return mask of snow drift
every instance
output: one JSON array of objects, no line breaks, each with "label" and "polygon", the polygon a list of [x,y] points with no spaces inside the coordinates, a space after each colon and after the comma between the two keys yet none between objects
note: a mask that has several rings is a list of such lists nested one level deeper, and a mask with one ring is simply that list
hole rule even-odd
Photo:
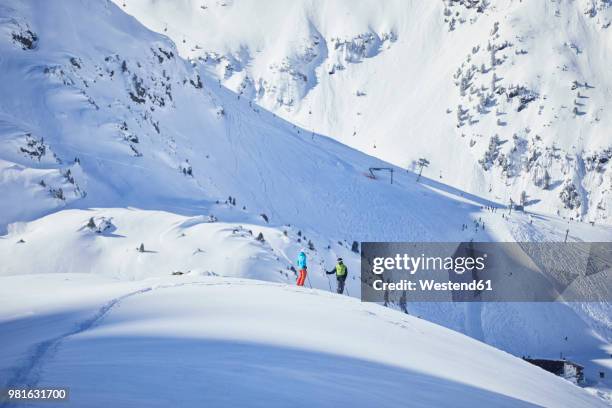
[{"label": "snow drift", "polygon": [[[585,391],[566,381],[512,356],[440,326],[378,306],[320,291],[255,281],[199,277],[195,275],[118,284],[94,276],[55,274],[46,276],[6,278],[2,287],[0,325],[11,346],[0,351],[0,355],[5,363],[21,356],[14,367],[2,370],[3,377],[37,385],[70,384],[70,402],[79,406],[155,406],[204,404],[214,406],[399,406],[475,406],[606,406]],[[41,353],[32,354],[26,347],[37,341],[49,341]],[[52,285],[62,297],[51,296],[45,288]],[[31,288],[27,295],[17,294],[25,283]],[[41,319],[54,321],[52,328],[39,323]],[[98,310],[93,305],[105,298],[106,302]]]}]

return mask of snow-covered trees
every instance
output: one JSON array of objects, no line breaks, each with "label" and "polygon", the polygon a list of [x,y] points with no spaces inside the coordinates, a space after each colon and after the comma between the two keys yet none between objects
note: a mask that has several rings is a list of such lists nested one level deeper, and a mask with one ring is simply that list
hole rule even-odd
[{"label": "snow-covered trees", "polygon": [[28,28],[22,28],[18,23],[16,29],[11,34],[12,40],[16,43],[20,45],[23,50],[30,50],[35,49],[38,41],[38,35],[32,31]]},{"label": "snow-covered trees", "polygon": [[489,170],[493,166],[495,161],[499,155],[499,147],[501,143],[499,136],[496,134],[490,137],[488,148],[484,153],[483,157],[478,161],[482,166],[484,170]]},{"label": "snow-covered trees", "polygon": [[103,216],[99,217],[90,217],[85,227],[86,228],[93,232],[101,234],[101,233],[114,231],[113,230],[116,228],[112,222],[112,218],[108,218]]},{"label": "snow-covered trees", "polygon": [[40,162],[42,157],[47,153],[47,147],[44,142],[43,138],[38,139],[34,137],[29,133],[24,135],[25,141],[25,145],[20,147],[20,151],[32,159],[36,159]]},{"label": "snow-covered trees", "polygon": [[50,187],[49,192],[51,195],[53,197],[60,200],[65,201],[65,199],[66,199],[62,188],[60,187],[58,188],[51,188]]},{"label": "snow-covered trees", "polygon": [[535,100],[539,97],[539,94],[533,90],[529,89],[525,86],[519,85],[515,85],[508,87],[506,94],[507,99],[510,103],[510,101],[518,100],[517,112],[520,112],[526,108],[528,104]]},{"label": "snow-covered trees", "polygon": [[549,170],[545,170],[543,178],[543,189],[547,190],[548,189],[550,185],[551,177],[548,171]]},{"label": "snow-covered trees", "polygon": [[581,199],[577,189],[573,182],[569,181],[566,181],[559,195],[559,197],[565,208],[573,210],[579,208],[581,205]]},{"label": "snow-covered trees", "polygon": [[520,206],[524,208],[527,204],[527,200],[528,196],[526,192],[526,191],[523,190],[521,193],[520,198]]},{"label": "snow-covered trees", "polygon": [[606,168],[612,160],[612,147],[608,147],[608,148],[588,154],[586,154],[584,158],[585,162],[585,168],[590,171],[596,171],[602,173],[604,172]]}]

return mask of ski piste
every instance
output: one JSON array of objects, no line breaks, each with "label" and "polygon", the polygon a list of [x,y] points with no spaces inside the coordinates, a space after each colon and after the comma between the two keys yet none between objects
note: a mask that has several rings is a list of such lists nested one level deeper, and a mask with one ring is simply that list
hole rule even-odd
[{"label": "ski piste", "polygon": [[[361,249],[364,242],[412,243],[425,242],[610,242],[609,88],[608,57],[610,8],[606,2],[536,4],[512,1],[407,3],[270,1],[264,5],[240,0],[224,2],[74,1],[37,2],[4,0],[0,4],[0,368],[0,406],[34,406],[38,401],[7,402],[8,390],[66,387],[69,399],[49,406],[349,406],[609,406],[612,394],[610,359],[612,326],[609,302],[502,303],[413,302],[409,295],[401,302],[362,302]],[[585,381],[579,384],[529,363],[526,359],[570,362],[584,367]],[[349,271],[342,296],[328,271],[342,258]],[[296,287],[298,252],[304,251],[309,263],[304,287]]]}]

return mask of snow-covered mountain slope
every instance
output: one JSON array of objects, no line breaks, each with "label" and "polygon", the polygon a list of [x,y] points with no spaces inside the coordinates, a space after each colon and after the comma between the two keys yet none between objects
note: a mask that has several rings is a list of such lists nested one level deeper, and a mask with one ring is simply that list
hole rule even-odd
[{"label": "snow-covered mountain slope", "polygon": [[[42,386],[70,384],[70,405],[85,407],[114,406],[238,406],[355,407],[385,406],[451,407],[493,406],[497,407],[544,406],[598,407],[607,405],[573,384],[510,355],[440,326],[378,306],[320,291],[255,281],[191,276],[158,278],[120,284],[92,275],[56,274],[7,278],[0,289],[0,326],[11,347],[1,347],[2,384],[16,382]],[[32,288],[25,296],[19,293],[24,284]]]},{"label": "snow-covered mountain slope", "polygon": [[596,0],[526,2],[515,0],[485,1],[370,1],[272,1],[265,4],[250,0],[165,2],[148,0],[114,0],[149,27],[174,39],[181,53],[208,68],[225,86],[307,129],[326,134],[360,150],[413,170],[419,158],[427,158],[431,163],[425,173],[464,190],[502,202],[525,203],[529,208],[587,221],[610,223],[612,219],[612,104],[612,9],[610,1]]},{"label": "snow-covered mountain slope", "polygon": [[[333,291],[336,285],[325,274],[339,255],[346,260],[350,273],[347,285],[349,295],[360,296],[359,270],[361,261],[346,242],[335,242],[315,233],[306,233],[294,226],[271,226],[227,204],[212,206],[216,220],[207,216],[188,216],[162,211],[154,211],[131,208],[74,209],[61,211],[27,223],[12,223],[8,234],[0,238],[0,276],[31,274],[82,273],[107,276],[122,281],[167,276],[174,272],[244,277],[289,284],[295,282],[296,272],[292,266],[299,251],[304,247],[310,262],[307,286]],[[585,360],[602,357],[612,335],[609,304],[530,304],[526,303],[504,304],[489,303],[479,304],[411,303],[407,306],[411,313],[464,333],[514,354],[556,357],[560,354]],[[496,225],[492,219],[490,229],[503,228],[504,224]],[[548,223],[537,221],[536,228],[545,227]],[[264,241],[256,240],[261,233]],[[306,242],[313,243],[310,250]],[[143,251],[138,250],[142,243]]]},{"label": "snow-covered mountain slope", "polygon": [[[249,223],[247,217],[241,217],[227,204],[216,206],[216,217],[225,221],[215,221],[206,216],[189,217],[162,211],[114,208],[62,211],[29,223],[12,223],[10,233],[0,239],[0,257],[3,261],[0,276],[49,273],[81,273],[107,276],[119,280],[137,280],[153,277],[167,276],[173,273],[192,273],[250,278],[283,283],[295,283],[296,273],[290,268],[304,243],[298,242],[298,230],[292,227],[274,228],[257,222]],[[306,249],[310,260],[309,286],[329,289],[329,281],[324,272],[324,266],[332,265],[338,255],[345,257],[353,274],[346,285],[355,296],[359,295],[358,260],[343,243],[330,243],[330,249]],[[37,256],[25,261],[33,252]],[[256,240],[260,233],[264,241]],[[314,243],[322,241],[313,237]],[[141,243],[144,250],[139,252]]]},{"label": "snow-covered mountain slope", "polygon": [[[569,227],[569,240],[611,240],[611,227],[564,220],[557,216],[486,211],[482,207],[500,205],[427,178],[417,184],[415,174],[395,167],[393,185],[382,171],[373,179],[367,176],[369,167],[393,167],[385,162],[286,121],[219,85],[204,66],[182,60],[170,39],[146,29],[111,2],[65,0],[52,2],[0,2],[0,197],[0,275],[3,283],[23,274],[91,273],[122,282],[179,272],[205,273],[292,283],[296,274],[290,269],[298,251],[304,247],[310,259],[309,285],[322,290],[334,289],[323,270],[330,269],[337,255],[346,258],[352,278],[358,277],[359,257],[351,251],[352,241],[464,241],[563,240]],[[508,305],[414,304],[409,311],[516,354],[584,356],[582,360],[603,359],[612,336],[609,305]],[[349,295],[359,296],[358,280],[349,280]],[[591,376],[602,366],[598,362],[587,374]]]},{"label": "snow-covered mountain slope", "polygon": [[[441,194],[414,182],[414,174],[396,170],[392,186],[384,172],[377,181],[365,176],[370,166],[389,166],[385,163],[321,136],[309,134],[225,90],[177,57],[172,42],[147,30],[109,3],[86,3],[77,11],[72,2],[28,8],[29,2],[4,8],[8,16],[2,39],[2,142],[1,150],[3,187],[12,200],[3,210],[1,224],[35,218],[51,210],[69,207],[95,207],[128,206],[165,210],[192,215],[207,214],[216,201],[225,202],[230,195],[236,209],[257,216],[263,213],[271,225],[295,224],[334,239],[366,240],[371,239],[487,239],[492,233],[461,232],[461,223],[472,223],[472,214],[481,210],[484,200],[465,202],[444,197],[461,193],[450,190]],[[30,31],[38,38],[32,49],[24,49],[18,33]],[[70,20],[63,28],[59,23],[80,12],[79,26]],[[499,231],[498,239],[510,239],[507,228]]]}]

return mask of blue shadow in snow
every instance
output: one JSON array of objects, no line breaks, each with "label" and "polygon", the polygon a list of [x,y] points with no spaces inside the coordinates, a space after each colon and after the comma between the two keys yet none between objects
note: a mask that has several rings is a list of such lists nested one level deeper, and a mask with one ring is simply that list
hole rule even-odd
[{"label": "blue shadow in snow", "polygon": [[[506,208],[507,206],[499,203],[464,191],[446,184],[441,183],[432,179],[422,176],[419,181],[422,184],[430,187],[437,190],[443,191],[451,195],[468,199],[482,206],[489,206],[499,208]],[[417,174],[411,171],[416,180]]]},{"label": "blue shadow in snow", "polygon": [[[356,358],[277,346],[219,340],[167,337],[132,336],[128,337],[67,338],[52,356],[41,360],[42,376],[38,386],[61,384],[70,387],[70,406],[90,407],[107,406],[119,407],[140,406],[289,407],[397,407],[401,406],[422,407],[465,407],[484,406],[507,407],[532,407],[536,405],[498,393],[442,378],[443,372],[440,377]],[[405,353],[419,353],[407,349]]]}]

